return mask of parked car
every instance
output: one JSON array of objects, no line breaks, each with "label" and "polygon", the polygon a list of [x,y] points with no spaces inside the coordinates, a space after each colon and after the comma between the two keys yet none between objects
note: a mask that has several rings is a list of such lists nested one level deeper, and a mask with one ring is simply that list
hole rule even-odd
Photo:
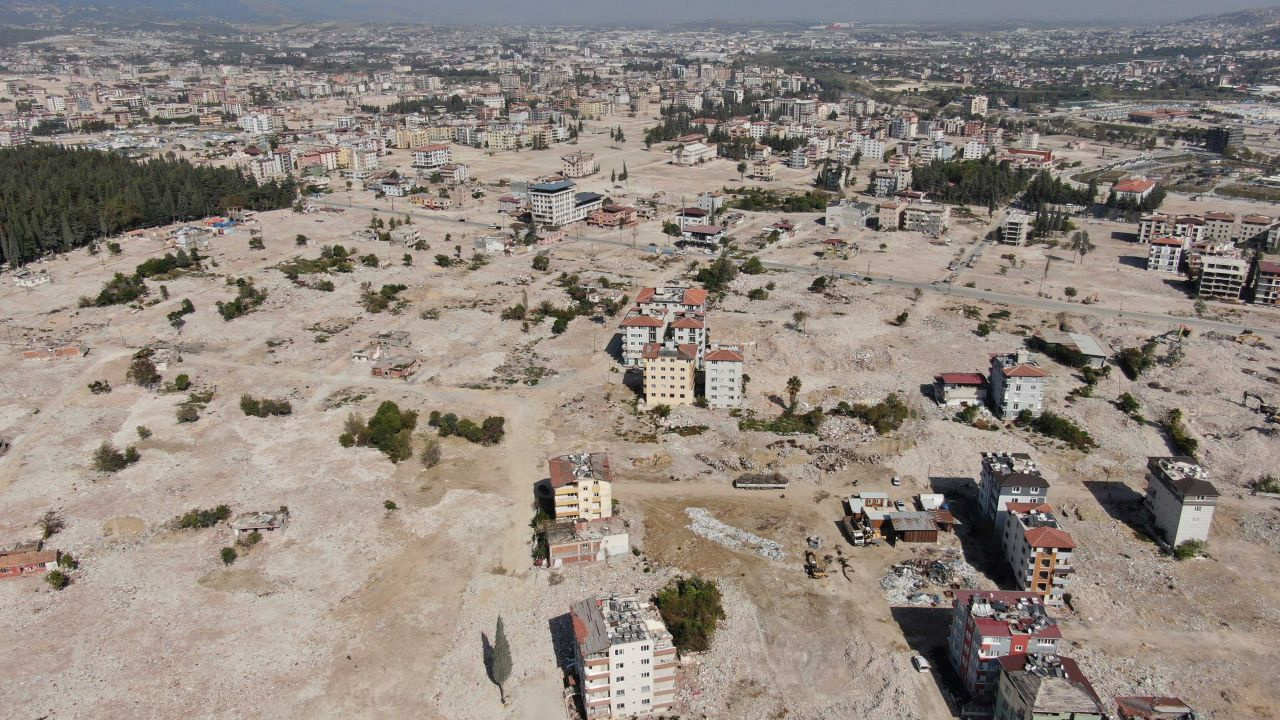
[{"label": "parked car", "polygon": [[906,512],[907,507],[904,501],[898,500],[894,502],[894,507],[897,512]]},{"label": "parked car", "polygon": [[902,483],[900,476],[893,476],[891,479],[891,484],[894,486],[900,486]]},{"label": "parked car", "polygon": [[931,671],[931,666],[927,659],[920,655],[915,655],[911,660],[913,667],[919,672],[923,673]]}]

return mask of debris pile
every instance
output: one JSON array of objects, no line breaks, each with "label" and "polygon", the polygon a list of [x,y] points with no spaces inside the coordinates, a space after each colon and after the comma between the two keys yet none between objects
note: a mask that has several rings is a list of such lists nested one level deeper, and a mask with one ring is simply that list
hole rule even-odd
[{"label": "debris pile", "polygon": [[977,571],[962,559],[959,551],[953,548],[945,548],[935,557],[919,557],[891,566],[881,582],[887,601],[892,605],[921,604],[932,604],[938,602],[937,595],[922,592],[931,587],[947,588],[954,584],[964,588],[977,588]]},{"label": "debris pile", "polygon": [[692,521],[689,528],[694,534],[732,549],[748,549],[772,560],[784,560],[783,548],[780,544],[749,532],[726,524],[716,519],[704,508],[690,507],[685,510],[686,514]]}]

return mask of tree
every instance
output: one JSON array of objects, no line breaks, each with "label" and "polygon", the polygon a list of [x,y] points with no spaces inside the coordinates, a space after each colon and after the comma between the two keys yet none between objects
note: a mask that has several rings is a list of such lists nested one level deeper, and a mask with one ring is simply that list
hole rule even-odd
[{"label": "tree", "polygon": [[435,438],[431,437],[425,437],[423,448],[421,452],[421,461],[423,466],[427,468],[432,468],[439,464],[441,457],[441,450],[439,441]]},{"label": "tree", "polygon": [[740,181],[744,180],[746,170],[748,169],[748,165],[744,162],[739,162],[736,168],[740,175]]},{"label": "tree", "polygon": [[1096,247],[1091,241],[1089,235],[1086,231],[1076,231],[1071,234],[1069,246],[1071,250],[1077,254],[1078,258],[1077,262],[1082,261],[1084,257]]},{"label": "tree", "polygon": [[499,688],[501,701],[505,706],[505,684],[510,677],[512,670],[512,658],[508,640],[505,634],[503,619],[500,614],[497,619],[494,640],[492,662],[492,680]]},{"label": "tree", "polygon": [[745,274],[750,275],[758,275],[767,271],[761,260],[756,256],[752,256],[742,264],[740,271]]},{"label": "tree", "polygon": [[235,562],[238,557],[238,553],[233,547],[225,547],[220,551],[220,556],[223,563],[228,566]]},{"label": "tree", "polygon": [[657,593],[655,600],[662,618],[679,652],[683,653],[704,651],[708,649],[716,628],[717,621],[725,617],[719,590],[714,581],[695,578],[679,578]]},{"label": "tree", "polygon": [[45,574],[45,581],[55,590],[60,591],[69,585],[71,581],[70,577],[65,573],[60,570],[53,570]]},{"label": "tree", "polygon": [[794,411],[797,401],[797,397],[802,387],[802,381],[796,376],[791,376],[786,383],[786,389],[789,399],[788,412]]},{"label": "tree", "polygon": [[40,518],[37,523],[42,531],[42,538],[47,539],[60,532],[65,528],[65,522],[61,516],[54,510],[47,510]]},{"label": "tree", "polygon": [[539,254],[532,260],[532,267],[534,270],[546,272],[549,268],[549,257],[544,254]]},{"label": "tree", "polygon": [[808,313],[804,311],[795,311],[792,316],[793,324],[797,331],[803,332],[805,323],[808,318]]},{"label": "tree", "polygon": [[134,358],[126,375],[127,379],[142,387],[151,388],[158,384],[162,379],[149,355],[143,354]]}]

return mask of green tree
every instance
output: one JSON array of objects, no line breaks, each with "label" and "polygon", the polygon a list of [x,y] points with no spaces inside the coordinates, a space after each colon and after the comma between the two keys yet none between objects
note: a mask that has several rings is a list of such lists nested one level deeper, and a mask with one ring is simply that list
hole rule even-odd
[{"label": "green tree", "polygon": [[160,383],[161,377],[149,355],[143,355],[135,356],[126,375],[127,379],[142,387],[151,388]]},{"label": "green tree", "polygon": [[802,387],[802,381],[796,376],[791,376],[786,383],[786,390],[789,399],[788,412],[794,411],[797,403],[797,397]]},{"label": "green tree", "polygon": [[223,547],[220,553],[220,556],[223,563],[228,566],[234,563],[238,557],[238,552],[232,547]]},{"label": "green tree", "polygon": [[532,268],[535,270],[544,272],[548,270],[550,264],[549,257],[544,254],[539,254],[532,260]]},{"label": "green tree", "polygon": [[499,688],[501,701],[505,706],[505,684],[510,677],[513,663],[509,643],[506,636],[502,618],[500,614],[497,619],[492,654],[492,680]]},{"label": "green tree", "polygon": [[714,581],[695,578],[678,578],[656,594],[655,600],[663,620],[679,652],[684,653],[705,651],[709,648],[716,629],[717,622],[725,617],[720,592]]}]

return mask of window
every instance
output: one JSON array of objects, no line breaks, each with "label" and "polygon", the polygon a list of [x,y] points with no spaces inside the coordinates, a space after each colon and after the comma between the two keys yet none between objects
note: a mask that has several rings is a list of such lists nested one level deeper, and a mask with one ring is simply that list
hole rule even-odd
[{"label": "window", "polygon": [[[615,696],[617,697],[621,697],[625,696],[625,690],[620,689],[615,692]],[[619,677],[618,679],[620,682],[623,678]]]},{"label": "window", "polygon": [[642,704],[646,705],[650,704],[651,701],[648,699],[643,699],[641,700]]},{"label": "window", "polygon": [[651,686],[647,685],[645,685],[640,688],[641,692],[646,692],[646,693],[651,691]]},{"label": "window", "polygon": [[650,673],[648,672],[642,672],[641,675],[642,678],[646,678],[650,677]]},{"label": "window", "polygon": [[650,660],[647,658],[640,660],[641,665],[646,665],[650,663]]},{"label": "window", "polygon": [[614,652],[614,656],[618,656],[622,655],[624,651],[621,649],[615,649]]},{"label": "window", "polygon": [[621,669],[624,667],[624,663],[618,662],[620,663],[615,663],[614,669],[616,670]]},{"label": "window", "polygon": [[620,710],[625,708],[625,703],[618,703],[616,707]]},{"label": "window", "polygon": [[641,651],[646,651],[650,650],[650,646],[648,645],[642,645],[640,648]]}]

